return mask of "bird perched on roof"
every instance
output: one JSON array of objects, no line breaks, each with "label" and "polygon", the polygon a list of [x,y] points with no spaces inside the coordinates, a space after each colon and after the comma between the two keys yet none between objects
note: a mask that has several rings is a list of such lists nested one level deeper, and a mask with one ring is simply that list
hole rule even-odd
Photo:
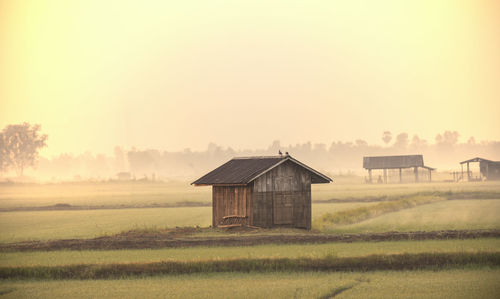
[{"label": "bird perched on roof", "polygon": [[279,151],[279,155],[282,156],[283,155],[280,149]]},{"label": "bird perched on roof", "polygon": [[287,156],[289,156],[289,153],[287,152],[284,154]]}]

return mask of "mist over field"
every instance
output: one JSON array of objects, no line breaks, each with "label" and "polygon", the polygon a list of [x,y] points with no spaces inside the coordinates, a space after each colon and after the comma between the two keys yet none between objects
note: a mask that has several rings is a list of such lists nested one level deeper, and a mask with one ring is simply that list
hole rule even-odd
[{"label": "mist over field", "polygon": [[[500,1],[458,1],[454,0],[300,1],[275,0],[205,1],[0,0],[0,298],[487,298],[500,299],[500,33]],[[254,157],[230,161],[234,157]]]},{"label": "mist over field", "polygon": [[422,139],[415,135],[410,137],[405,133],[394,135],[386,133],[381,135],[384,145],[376,144],[369,144],[360,138],[352,142],[337,141],[330,144],[305,142],[301,144],[291,145],[281,144],[279,140],[273,141],[267,148],[255,149],[234,149],[230,147],[223,147],[213,143],[209,143],[205,151],[193,151],[188,148],[178,152],[156,149],[144,149],[115,147],[113,155],[86,152],[82,154],[61,154],[52,158],[40,157],[37,167],[26,172],[28,176],[42,181],[53,180],[79,180],[96,179],[100,180],[117,179],[117,173],[129,173],[130,179],[165,180],[191,180],[207,172],[234,157],[245,156],[277,155],[280,149],[283,153],[288,152],[294,157],[320,171],[328,172],[333,175],[365,175],[362,165],[363,156],[419,154],[424,155],[424,163],[428,166],[436,168],[438,172],[446,172],[439,178],[450,179],[446,175],[451,171],[459,171],[460,167],[459,162],[478,156],[490,160],[500,160],[500,141],[476,141],[472,136],[465,142],[459,142],[459,133],[448,131],[437,135],[432,143]]},{"label": "mist over field", "polygon": [[[362,3],[337,1],[321,2],[299,1],[292,4],[283,0],[245,1],[230,6],[224,1],[152,2],[147,5],[126,1],[119,4],[94,1],[75,3],[59,0],[37,1],[0,1],[0,127],[26,122],[40,125],[48,139],[35,169],[26,169],[23,174],[26,180],[59,181],[116,178],[116,173],[127,172],[132,179],[193,179],[235,156],[276,155],[279,149],[317,169],[332,174],[362,174],[362,157],[368,155],[424,154],[424,163],[441,171],[458,170],[460,161],[477,156],[500,161],[499,101],[500,51],[498,4],[493,2],[421,1],[410,3],[392,0]],[[3,178],[16,179],[11,170],[0,174]]]}]

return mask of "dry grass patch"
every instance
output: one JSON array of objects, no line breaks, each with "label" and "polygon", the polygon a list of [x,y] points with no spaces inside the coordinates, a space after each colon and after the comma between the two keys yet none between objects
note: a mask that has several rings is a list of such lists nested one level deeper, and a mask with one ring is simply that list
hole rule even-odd
[{"label": "dry grass patch", "polygon": [[323,215],[315,220],[313,226],[318,229],[322,229],[326,225],[340,225],[351,224],[359,222],[385,214],[426,204],[434,203],[440,201],[446,200],[446,198],[435,196],[414,196],[416,197],[405,198],[393,201],[383,202],[374,205],[336,212],[337,213],[328,213]]}]

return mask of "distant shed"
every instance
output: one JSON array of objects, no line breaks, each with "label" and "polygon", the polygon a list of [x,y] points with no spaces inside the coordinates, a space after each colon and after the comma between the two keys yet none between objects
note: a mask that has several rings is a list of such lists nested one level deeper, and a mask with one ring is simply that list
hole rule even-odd
[{"label": "distant shed", "polygon": [[384,182],[387,183],[387,169],[399,169],[399,181],[402,182],[402,169],[413,168],[415,177],[415,182],[419,182],[418,168],[422,168],[429,171],[429,181],[433,180],[432,179],[432,171],[436,169],[424,165],[423,156],[421,155],[400,155],[396,156],[379,156],[363,157],[363,168],[367,169],[369,174],[369,182],[372,183],[372,170],[380,169],[384,171]]},{"label": "distant shed", "polygon": [[283,156],[259,157],[246,157],[234,158],[195,181],[191,184],[198,186],[212,186],[212,205],[213,209],[212,226],[217,227],[238,226],[243,225],[265,227],[284,226],[311,229],[311,184],[328,183],[332,181],[329,177],[300,162],[288,155]]},{"label": "distant shed", "polygon": [[[460,162],[461,165],[462,179],[464,179],[464,171],[463,167],[466,163],[467,171],[467,181],[480,180],[500,180],[500,161],[493,161],[477,157],[475,158]],[[476,179],[473,179],[469,164],[471,163],[479,163],[480,177]]]}]

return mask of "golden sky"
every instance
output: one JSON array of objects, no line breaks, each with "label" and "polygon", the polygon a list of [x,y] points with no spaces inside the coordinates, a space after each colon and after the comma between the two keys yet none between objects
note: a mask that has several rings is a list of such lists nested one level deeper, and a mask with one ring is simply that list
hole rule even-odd
[{"label": "golden sky", "polygon": [[478,140],[500,140],[500,2],[475,0],[367,1],[136,1],[0,0],[0,128],[8,124],[24,122],[39,123],[49,136],[48,147],[43,153],[50,156],[63,152],[80,153],[87,150],[108,153],[116,146],[178,150],[185,148],[202,149],[210,142],[239,149],[265,147],[275,138],[288,145],[307,141],[329,143],[335,140],[350,141],[360,138],[382,145],[381,134],[386,130],[416,134],[432,142],[436,134],[448,130],[459,130],[463,142],[472,135]]}]

